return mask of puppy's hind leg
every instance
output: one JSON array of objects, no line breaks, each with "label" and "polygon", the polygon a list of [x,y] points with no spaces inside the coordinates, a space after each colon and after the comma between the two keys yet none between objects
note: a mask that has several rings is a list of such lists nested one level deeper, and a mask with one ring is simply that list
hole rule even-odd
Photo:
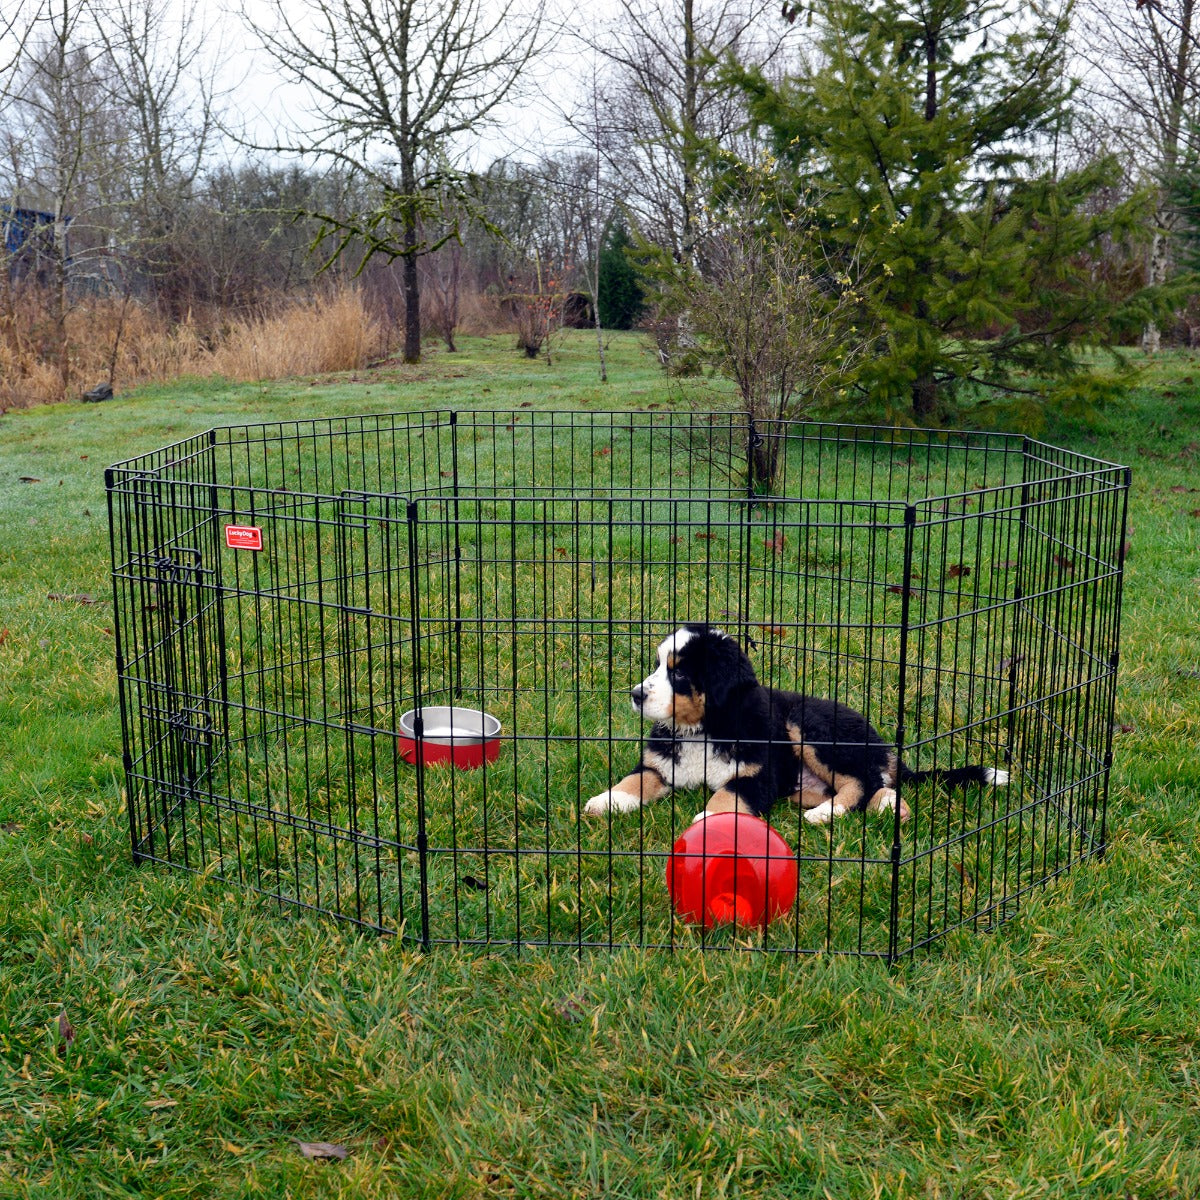
[{"label": "puppy's hind leg", "polygon": [[865,791],[862,780],[854,776],[841,776],[834,779],[835,789],[829,798],[804,812],[804,819],[811,824],[825,824],[849,811],[855,810],[861,806]]},{"label": "puppy's hind leg", "polygon": [[872,796],[866,806],[868,811],[881,813],[894,811],[899,806],[901,823],[907,822],[911,816],[911,812],[908,806],[898,795],[893,787],[881,787]]}]

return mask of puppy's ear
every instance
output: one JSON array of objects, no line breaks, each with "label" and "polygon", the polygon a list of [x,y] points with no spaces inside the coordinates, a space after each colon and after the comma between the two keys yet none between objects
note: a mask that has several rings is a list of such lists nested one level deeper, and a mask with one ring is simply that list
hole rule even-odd
[{"label": "puppy's ear", "polygon": [[757,685],[757,679],[752,664],[736,640],[728,635],[712,634],[704,639],[702,646],[704,656],[703,687],[709,706],[723,707],[738,691]]}]

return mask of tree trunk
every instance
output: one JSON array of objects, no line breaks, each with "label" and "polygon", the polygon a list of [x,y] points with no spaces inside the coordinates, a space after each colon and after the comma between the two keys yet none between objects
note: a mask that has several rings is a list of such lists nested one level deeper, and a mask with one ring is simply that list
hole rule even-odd
[{"label": "tree trunk", "polygon": [[50,317],[51,339],[50,353],[56,367],[59,380],[60,398],[66,398],[70,380],[70,354],[67,334],[68,290],[68,268],[67,223],[61,217],[61,200],[56,206],[56,218],[53,228],[53,279],[50,291]]},{"label": "tree trunk", "polygon": [[694,264],[698,237],[697,209],[699,186],[698,116],[699,108],[699,78],[694,17],[694,0],[683,0],[684,46],[684,92],[680,126],[682,165],[682,197],[683,237],[682,256],[685,263]]},{"label": "tree trunk", "polygon": [[[1170,181],[1178,164],[1180,143],[1189,88],[1193,74],[1190,68],[1194,6],[1193,0],[1185,0],[1180,12],[1177,29],[1179,36],[1174,60],[1168,73],[1170,83],[1162,152],[1161,174],[1164,185]],[[1166,283],[1170,273],[1171,241],[1175,231],[1173,217],[1161,194],[1154,215],[1154,226],[1146,280],[1148,286],[1155,287]],[[1148,355],[1157,354],[1161,346],[1161,333],[1154,321],[1149,321],[1143,329],[1141,348]]]},{"label": "tree trunk", "polygon": [[931,422],[937,410],[938,389],[936,380],[932,373],[922,373],[912,384],[912,407],[914,416],[919,424],[927,424]]},{"label": "tree trunk", "polygon": [[768,496],[774,492],[784,439],[778,430],[778,426],[771,422],[766,422],[767,432],[757,428],[757,438],[751,442],[750,449],[751,490],[755,496]]},{"label": "tree trunk", "polygon": [[[1169,218],[1160,206],[1155,215],[1155,225],[1147,268],[1147,285],[1153,287],[1166,283],[1169,271]],[[1151,320],[1144,326],[1141,343],[1143,351],[1148,355],[1157,354],[1161,347],[1161,334],[1155,322]]]},{"label": "tree trunk", "polygon": [[447,301],[447,326],[445,338],[449,352],[457,352],[454,335],[459,319],[461,267],[462,247],[455,241],[450,248],[451,265]]},{"label": "tree trunk", "polygon": [[416,216],[406,212],[403,219],[402,242],[404,253],[402,257],[402,285],[405,309],[404,316],[404,337],[403,360],[407,363],[416,363],[420,360],[421,342],[420,286],[418,268]]},{"label": "tree trunk", "polygon": [[607,382],[607,372],[603,334],[600,319],[598,302],[594,299],[593,306],[593,316],[598,348],[600,382]]}]

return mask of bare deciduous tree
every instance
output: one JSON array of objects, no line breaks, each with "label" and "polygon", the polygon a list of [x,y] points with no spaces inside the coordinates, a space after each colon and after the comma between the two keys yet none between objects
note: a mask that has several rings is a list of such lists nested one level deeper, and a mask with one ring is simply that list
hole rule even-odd
[{"label": "bare deciduous tree", "polygon": [[[404,359],[419,360],[421,339],[419,259],[458,235],[456,226],[428,232],[425,223],[439,210],[441,198],[464,178],[454,159],[460,137],[477,133],[514,94],[527,65],[541,45],[541,10],[522,14],[514,0],[492,6],[476,0],[270,0],[273,24],[253,23],[265,48],[288,76],[315,97],[309,128],[297,128],[269,150],[319,156],[367,174],[382,196],[377,209],[357,219],[330,218],[327,225],[339,251],[352,243],[364,243],[368,253],[401,260],[405,295]],[[465,206],[470,200],[464,189],[459,198]]]},{"label": "bare deciduous tree", "polygon": [[[1101,123],[1103,136],[1112,146],[1120,148],[1137,182],[1152,183],[1158,191],[1145,283],[1156,287],[1166,283],[1172,264],[1172,242],[1179,228],[1179,216],[1168,199],[1172,178],[1188,150],[1195,151],[1195,116],[1200,97],[1200,4],[1195,0],[1089,0],[1078,9],[1076,28],[1077,52],[1090,68],[1084,84],[1093,98],[1090,115]],[[1151,354],[1159,349],[1160,331],[1153,321],[1143,331],[1143,348]]]},{"label": "bare deciduous tree", "polygon": [[201,172],[214,134],[217,96],[214,74],[221,47],[211,44],[197,22],[194,9],[180,9],[164,0],[92,0],[98,39],[109,64],[110,105],[122,116],[125,169],[119,176],[115,198],[121,207],[122,241],[140,269],[147,271],[164,292],[169,314],[174,320],[183,316],[168,280],[179,264],[173,236]]},{"label": "bare deciduous tree", "polygon": [[618,14],[591,38],[595,48],[607,61],[611,72],[599,102],[596,120],[607,132],[603,148],[622,183],[622,192],[632,219],[644,235],[672,251],[678,261],[690,259],[698,236],[703,148],[707,140],[731,149],[746,116],[738,97],[718,84],[723,61],[730,57],[764,68],[781,53],[788,26],[778,20],[777,11],[740,0],[618,0]]},{"label": "bare deciduous tree", "polygon": [[42,17],[43,2],[26,3],[22,0],[4,0],[0,5],[0,111],[9,95],[15,66],[19,62],[30,33]]},{"label": "bare deciduous tree", "polygon": [[[175,16],[165,0],[47,0],[32,26],[23,27],[6,92],[9,106],[3,130],[3,160],[0,171],[11,207],[25,206],[27,224],[33,211],[47,214],[39,274],[48,313],[48,334],[43,340],[44,356],[55,365],[64,394],[72,374],[66,324],[71,306],[84,290],[121,294],[123,315],[135,289],[165,278],[174,264],[164,259],[175,220],[188,202],[213,128],[211,66],[202,67],[209,46],[189,15]],[[116,363],[123,323],[119,318],[109,360]]]},{"label": "bare deciduous tree", "polygon": [[6,158],[13,196],[22,206],[49,214],[49,233],[42,241],[44,257],[48,258],[47,279],[48,327],[43,350],[57,372],[62,395],[70,380],[70,359],[66,325],[68,309],[69,227],[76,225],[76,240],[81,256],[88,248],[88,232],[80,215],[85,211],[98,222],[105,204],[115,162],[114,140],[118,135],[111,111],[105,103],[109,79],[86,8],[69,0],[52,0],[44,11],[35,33],[24,43],[10,90],[12,105],[7,131]]}]

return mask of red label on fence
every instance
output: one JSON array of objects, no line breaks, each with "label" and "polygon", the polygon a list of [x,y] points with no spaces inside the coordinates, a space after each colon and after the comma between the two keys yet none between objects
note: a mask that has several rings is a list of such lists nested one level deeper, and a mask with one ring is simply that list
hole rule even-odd
[{"label": "red label on fence", "polygon": [[258,551],[262,550],[262,532],[260,528],[250,526],[229,525],[225,526],[225,535],[227,546],[237,549],[246,549]]}]

